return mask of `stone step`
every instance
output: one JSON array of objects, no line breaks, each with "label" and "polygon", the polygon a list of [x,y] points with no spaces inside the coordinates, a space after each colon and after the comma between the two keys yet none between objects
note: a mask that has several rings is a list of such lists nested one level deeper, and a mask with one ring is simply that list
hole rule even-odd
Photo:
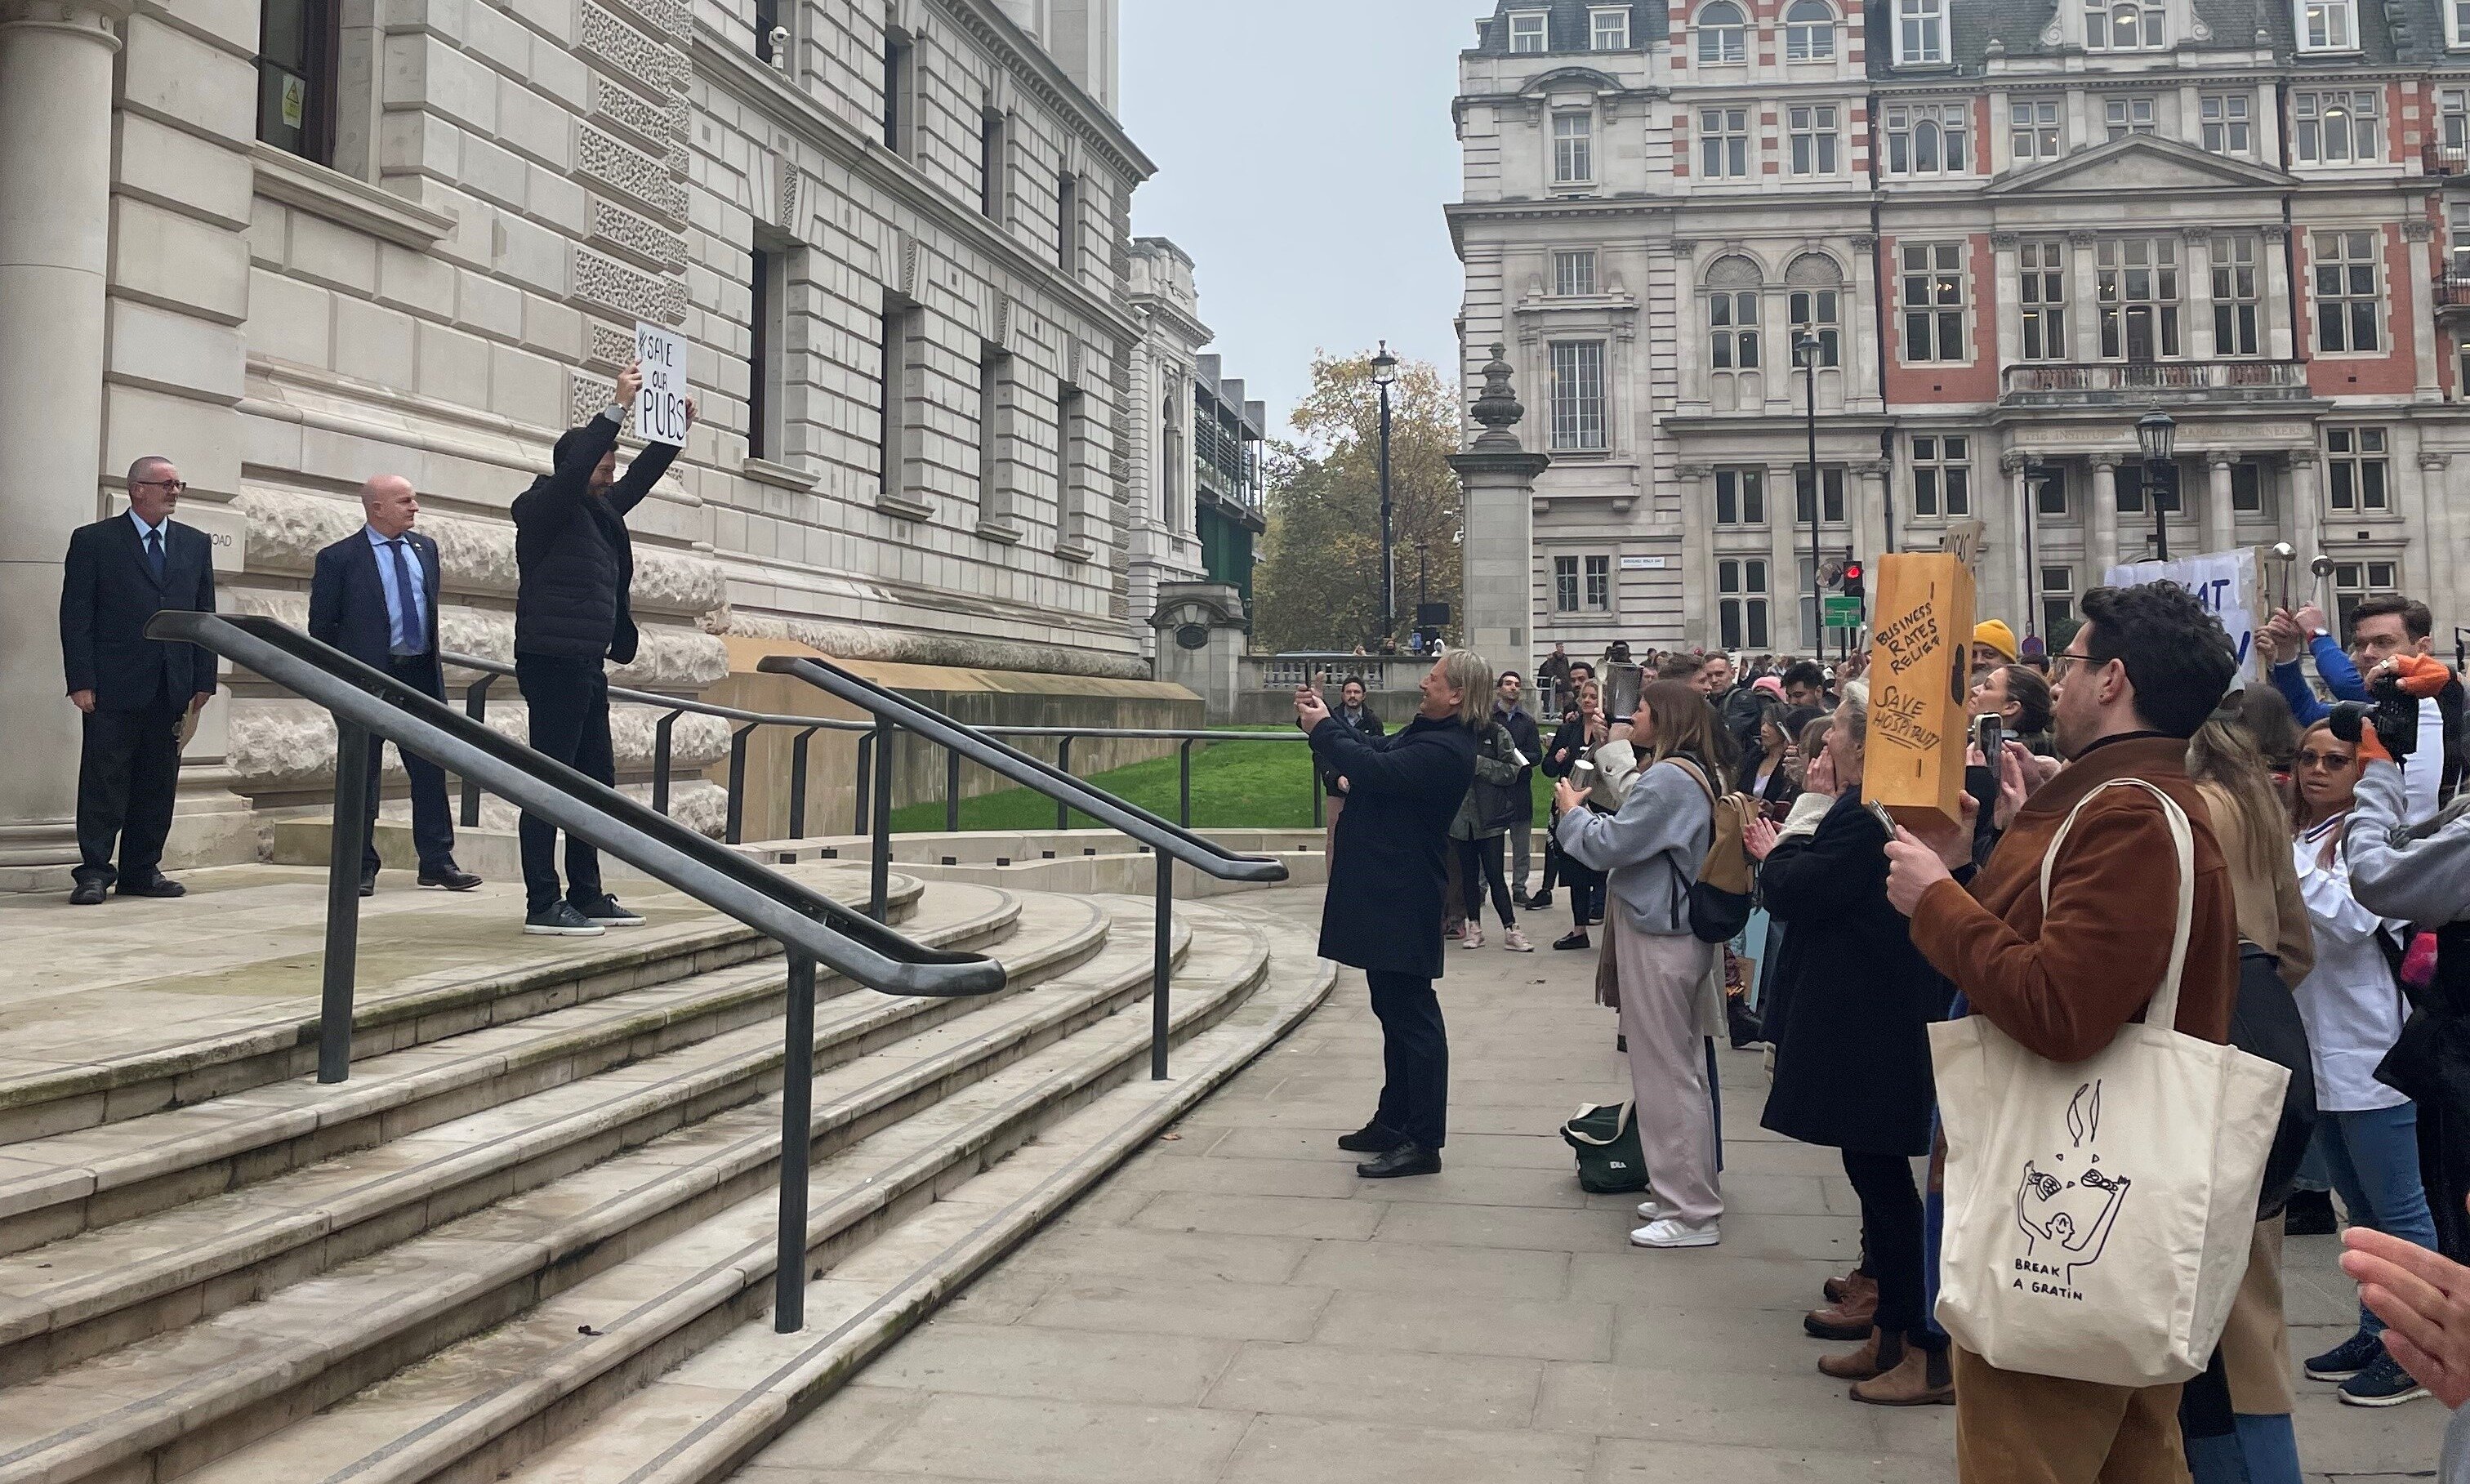
[{"label": "stone step", "polygon": [[[1154,893],[1156,859],[1127,836],[1107,828],[1065,831],[977,831],[902,834],[892,837],[893,858],[902,870],[930,881],[974,883],[1011,891],[1143,894]],[[1288,867],[1287,886],[1317,886],[1327,881],[1321,830],[1253,830],[1202,831],[1215,843],[1245,853],[1274,856]],[[829,836],[749,844],[739,848],[762,862],[779,866],[867,858],[873,844],[866,836]],[[1267,884],[1223,881],[1178,863],[1174,871],[1177,900],[1203,899],[1263,890]]]},{"label": "stone step", "polygon": [[[270,1478],[382,1484],[492,1479],[683,1361],[691,1368],[703,1347],[770,1324],[775,1203],[768,1192],[566,1291],[504,1326],[448,1350],[328,1410],[183,1476],[200,1484],[256,1484]],[[938,1213],[965,1227],[985,1223],[986,1205],[945,1200],[960,1190],[991,1191],[1014,1171],[1051,1159],[1044,1131],[1146,1072],[1148,1016],[1117,1015],[958,1092],[929,1112],[887,1129],[818,1166],[808,1234],[812,1311],[837,1315],[857,1306],[839,1265]],[[1237,1013],[1267,981],[1271,962],[1265,938],[1252,928],[1223,920],[1198,924],[1188,976],[1177,979],[1177,1036],[1186,1045]],[[1068,1150],[1085,1179],[1112,1161],[1087,1162],[1087,1141],[1076,1140]],[[1200,1080],[1189,1071],[1166,1088],[1189,1088]],[[793,1341],[811,1342],[822,1330],[813,1324]]]},{"label": "stone step", "polygon": [[[809,1289],[806,1325],[796,1334],[774,1333],[767,1311],[758,1311],[715,1342],[568,1430],[554,1444],[495,1476],[467,1469],[391,1476],[446,1480],[502,1478],[509,1484],[717,1484],[858,1375],[863,1366],[1275,1042],[1325,1000],[1337,976],[1309,935],[1276,923],[1270,968],[1260,990],[1215,1027],[1179,1046],[1171,1081],[1128,1080],[1047,1128],[984,1173],[944,1191],[935,1202],[835,1264]],[[311,1467],[299,1476],[339,1481],[339,1472]]]},{"label": "stone step", "polygon": [[[11,1389],[0,1414],[0,1481],[171,1479],[301,1420],[406,1366],[614,1270],[632,1268],[720,1305],[761,1282],[760,1264],[709,1261],[691,1236],[734,1208],[748,1220],[767,1209],[778,1143],[778,1101],[740,1105],[247,1304]],[[1119,921],[1099,957],[1038,991],[974,1006],[959,1018],[859,1057],[815,1078],[814,1124],[821,1151],[900,1146],[967,1114],[939,1106],[1001,1074],[1013,1087],[1023,1078],[996,1070],[1053,1049],[1069,1060],[1067,1036],[1147,996],[1148,943]],[[881,1171],[845,1177],[842,1164],[819,1185],[818,1207],[843,1218],[823,1237],[865,1219],[894,1194],[923,1189],[952,1161],[983,1152],[1002,1127],[950,1145],[942,1163],[897,1182]],[[356,1158],[414,1166],[434,1151],[395,1153],[393,1145]],[[706,1239],[734,1253],[746,1243],[726,1226]],[[637,1259],[657,1246],[667,1255],[646,1265]],[[623,1310],[596,1310],[604,1326]],[[1119,909],[1137,923],[1148,909]]]},{"label": "stone step", "polygon": [[[418,1109],[356,1113],[365,1150],[301,1160],[305,1168],[277,1174],[270,1153],[209,1151],[198,1186],[229,1170],[264,1167],[270,1178],[0,1260],[0,1385],[53,1372],[147,1335],[227,1310],[731,1107],[778,1091],[783,970],[777,961],[720,972],[708,992],[754,1014],[732,1027],[708,1030],[685,1044],[530,1089],[488,1078],[487,1065],[506,1058],[501,1045],[475,1049],[478,1074],[454,1099],[473,1107],[414,1125]],[[971,906],[954,930],[975,932],[990,921],[1014,934],[994,950],[1006,964],[1010,995],[1082,966],[1104,948],[1109,922],[1093,903],[1044,897],[1028,907],[999,896]],[[894,998],[859,991],[836,995],[817,1008],[817,1067],[829,1069],[967,1013],[987,1001]],[[288,1107],[313,1110],[322,1090],[312,1081],[268,1090]],[[508,1030],[554,1039],[562,1013]],[[401,1078],[372,1082],[369,1097],[427,1076],[419,1067]],[[452,1052],[467,1041],[501,1041],[504,1032],[484,1032],[431,1049]],[[149,1187],[169,1195],[185,1181],[177,1171]],[[157,1116],[160,1122],[187,1122],[194,1109]],[[565,1033],[593,1037],[601,1028],[586,1024]],[[153,1119],[112,1129],[139,1135]],[[197,1150],[200,1139],[177,1139],[175,1148]],[[659,992],[693,993],[692,980]]]},{"label": "stone step", "polygon": [[[124,903],[66,916],[24,944],[72,970],[51,973],[60,984],[0,1005],[0,1179],[12,1175],[13,1144],[131,1119],[301,1076],[315,1070],[322,885],[307,872],[246,866],[193,874],[188,898],[149,906],[151,927],[133,938]],[[772,941],[673,893],[647,893],[650,925],[591,940],[524,938],[511,926],[521,918],[521,888],[496,884],[471,894],[384,891],[361,907],[361,984],[354,1013],[356,1058],[379,1056],[508,1021],[777,954]],[[827,865],[797,868],[801,880],[835,898],[864,901],[867,886],[862,867]],[[175,959],[167,973],[150,943],[189,940],[208,922],[223,937]],[[896,877],[888,917],[898,925],[914,915],[923,890],[915,877]],[[102,960],[106,949],[138,957],[144,966],[125,971]],[[98,1022],[98,1005],[116,1012]]]},{"label": "stone step", "polygon": [[[12,1253],[260,1180],[744,1025],[778,1018],[784,969],[776,949],[750,962],[557,1008],[530,992],[515,994],[500,1009],[475,1005],[481,1028],[357,1060],[349,1082],[326,1087],[308,1075],[105,1125],[16,1143],[0,1155],[0,1254]],[[975,888],[946,887],[924,908],[914,902],[905,931],[936,947],[981,950],[1012,934],[1020,911],[1014,896]],[[855,985],[819,974],[818,996],[842,994]]]}]

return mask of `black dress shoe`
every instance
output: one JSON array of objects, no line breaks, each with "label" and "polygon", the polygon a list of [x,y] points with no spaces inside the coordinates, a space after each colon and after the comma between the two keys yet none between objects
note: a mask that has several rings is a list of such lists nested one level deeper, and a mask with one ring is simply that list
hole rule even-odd
[{"label": "black dress shoe", "polygon": [[1530,910],[1549,910],[1553,904],[1553,893],[1550,889],[1533,894],[1522,905]]},{"label": "black dress shoe", "polygon": [[175,898],[185,895],[185,889],[181,884],[158,874],[147,880],[135,882],[122,880],[115,889],[120,895],[157,898]]},{"label": "black dress shoe", "polygon": [[1371,1161],[1357,1165],[1357,1172],[1362,1178],[1380,1179],[1438,1173],[1441,1169],[1441,1159],[1437,1150],[1428,1148],[1410,1140],[1399,1145]]},{"label": "black dress shoe", "polygon": [[1591,940],[1584,928],[1577,928],[1553,942],[1552,946],[1555,950],[1568,951],[1585,950],[1592,947]]},{"label": "black dress shoe", "polygon": [[2339,1227],[2328,1192],[2295,1191],[2289,1197],[2284,1210],[2284,1232],[2286,1236],[2318,1236],[2338,1234]]},{"label": "black dress shoe", "polygon": [[371,897],[375,894],[377,875],[377,871],[363,871],[360,878],[359,887],[359,895],[364,898]]},{"label": "black dress shoe", "polygon": [[1373,1121],[1355,1132],[1340,1136],[1337,1143],[1342,1151],[1384,1154],[1409,1142],[1407,1136]]},{"label": "black dress shoe", "polygon": [[425,889],[436,889],[458,893],[471,891],[483,883],[483,878],[464,870],[450,861],[435,870],[422,868],[417,878],[418,886]]},{"label": "black dress shoe", "polygon": [[102,904],[105,897],[106,886],[102,880],[86,879],[76,881],[69,898],[70,904],[76,906],[89,906]]}]

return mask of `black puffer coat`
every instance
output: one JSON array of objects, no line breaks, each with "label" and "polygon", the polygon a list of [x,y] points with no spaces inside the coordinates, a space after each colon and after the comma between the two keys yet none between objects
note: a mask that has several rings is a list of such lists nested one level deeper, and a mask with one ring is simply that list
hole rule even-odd
[{"label": "black puffer coat", "polygon": [[647,445],[604,497],[594,498],[589,483],[598,463],[616,445],[619,424],[604,414],[560,437],[554,468],[513,502],[519,574],[515,653],[597,662],[606,657],[623,664],[633,661],[639,644],[629,596],[634,567],[631,540],[623,518],[645,497],[673,460],[679,450],[662,442]]}]

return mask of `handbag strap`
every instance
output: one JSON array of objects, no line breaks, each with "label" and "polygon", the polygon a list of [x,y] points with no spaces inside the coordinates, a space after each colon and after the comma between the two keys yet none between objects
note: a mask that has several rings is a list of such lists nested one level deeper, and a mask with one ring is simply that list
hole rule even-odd
[{"label": "handbag strap", "polygon": [[2127,777],[2109,780],[2091,790],[2076,804],[2059,829],[2042,859],[2039,879],[2043,916],[2048,912],[2050,884],[2058,856],[2079,815],[2105,790],[2116,787],[2140,787],[2161,802],[2173,838],[2179,884],[2176,922],[2171,955],[2163,981],[2153,995],[2145,1015],[2145,1023],[2175,1029],[2182,977],[2192,934],[2195,871],[2191,825],[2181,807],[2165,792],[2143,778]]}]

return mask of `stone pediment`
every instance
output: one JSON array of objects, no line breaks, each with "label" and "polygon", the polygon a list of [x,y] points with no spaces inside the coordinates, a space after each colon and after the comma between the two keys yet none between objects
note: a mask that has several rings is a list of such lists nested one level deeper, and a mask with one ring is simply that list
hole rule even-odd
[{"label": "stone pediment", "polygon": [[2151,192],[2281,190],[2293,184],[2292,177],[2274,169],[2213,154],[2184,143],[2147,135],[2132,135],[2010,176],[1988,189],[1991,196],[2095,195],[2126,198]]}]

